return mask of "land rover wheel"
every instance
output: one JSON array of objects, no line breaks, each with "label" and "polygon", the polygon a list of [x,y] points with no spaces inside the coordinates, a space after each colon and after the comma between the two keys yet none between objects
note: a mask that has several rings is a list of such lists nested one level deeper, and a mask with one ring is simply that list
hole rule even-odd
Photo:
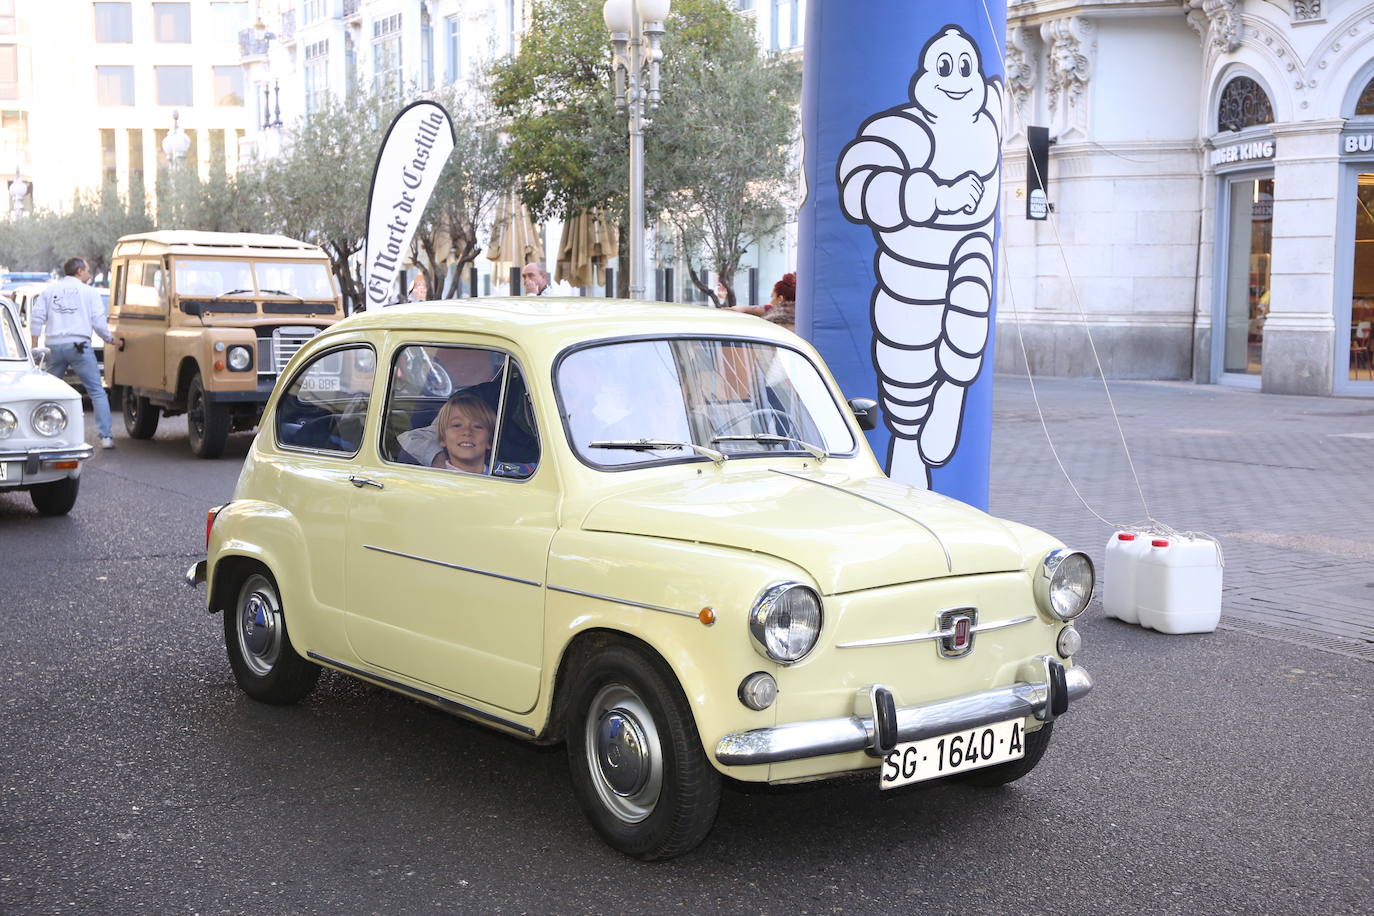
[{"label": "land rover wheel", "polygon": [[187,426],[191,450],[197,457],[209,459],[217,458],[222,455],[230,429],[231,417],[227,406],[211,403],[207,398],[201,376],[198,372],[192,377],[187,394]]},{"label": "land rover wheel", "polygon": [[583,810],[602,839],[618,851],[645,860],[667,859],[687,852],[699,844],[714,824],[721,792],[721,780],[704,755],[689,706],[674,677],[661,663],[631,645],[614,644],[599,651],[579,670],[568,723],[568,747],[574,791]]},{"label": "land rover wheel", "polygon": [[236,680],[242,690],[255,700],[274,705],[289,705],[305,697],[314,689],[321,668],[298,655],[291,641],[278,589],[272,578],[259,569],[248,574],[240,584],[233,606],[224,610],[224,629],[227,654]]},{"label": "land rover wheel", "polygon": [[151,403],[148,398],[137,395],[132,387],[120,386],[123,418],[126,431],[132,439],[151,439],[156,432],[160,416],[160,409]]}]

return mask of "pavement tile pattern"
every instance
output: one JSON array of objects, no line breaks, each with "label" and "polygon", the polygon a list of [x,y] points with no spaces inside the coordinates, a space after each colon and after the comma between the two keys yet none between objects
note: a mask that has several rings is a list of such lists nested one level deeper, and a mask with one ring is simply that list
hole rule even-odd
[{"label": "pavement tile pattern", "polygon": [[[1178,531],[1203,532],[1218,539],[1224,550],[1222,627],[1374,661],[1374,399],[1282,396],[1247,389],[1168,382],[1110,381],[1109,390],[1123,432],[1119,433],[1101,380],[1045,378],[1035,380],[1043,426],[1026,376],[1000,375],[995,382],[990,512],[1045,529],[1092,556],[1101,573],[1107,543],[1116,527],[1132,527],[1151,517]],[[1052,441],[1073,487],[1058,464],[1048,442]],[[1141,482],[1138,492],[1129,463]]]}]

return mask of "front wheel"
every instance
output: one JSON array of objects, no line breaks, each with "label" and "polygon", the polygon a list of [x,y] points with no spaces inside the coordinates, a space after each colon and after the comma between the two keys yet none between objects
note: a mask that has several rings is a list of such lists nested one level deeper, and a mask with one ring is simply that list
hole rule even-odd
[{"label": "front wheel", "polygon": [[73,508],[79,492],[79,478],[70,477],[35,486],[30,491],[30,497],[35,508],[42,516],[57,516],[66,515]]},{"label": "front wheel", "polygon": [[1049,744],[1054,723],[1049,722],[1036,731],[1027,733],[1025,737],[1025,753],[1022,758],[1005,763],[972,770],[955,776],[956,780],[979,787],[997,787],[1017,780],[1031,772],[1043,756]]},{"label": "front wheel", "polygon": [[198,372],[191,379],[187,395],[187,425],[191,451],[199,458],[213,459],[222,456],[230,429],[231,417],[227,407],[211,403],[206,396],[201,376]]},{"label": "front wheel", "polygon": [[123,418],[126,431],[132,439],[151,439],[156,432],[160,416],[160,409],[151,403],[148,398],[139,396],[132,387],[120,386]]},{"label": "front wheel", "polygon": [[314,689],[321,668],[299,656],[290,640],[278,590],[273,579],[261,572],[253,572],[246,577],[239,588],[234,605],[223,612],[227,654],[237,682],[243,691],[255,699],[273,705],[289,705],[305,697]]},{"label": "front wheel", "polygon": [[715,822],[722,781],[705,757],[688,704],[674,677],[660,663],[630,645],[612,645],[597,652],[578,672],[568,727],[568,747],[573,787],[579,803],[601,838],[618,851],[645,860],[668,859],[689,851],[702,841]]}]

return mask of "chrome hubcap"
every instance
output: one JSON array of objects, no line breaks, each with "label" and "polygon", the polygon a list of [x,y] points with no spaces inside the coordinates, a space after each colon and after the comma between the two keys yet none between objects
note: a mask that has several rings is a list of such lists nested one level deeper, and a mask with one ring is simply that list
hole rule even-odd
[{"label": "chrome hubcap", "polygon": [[262,576],[254,576],[245,585],[239,607],[237,632],[239,645],[244,662],[256,675],[263,676],[270,673],[279,657],[281,645],[281,621],[280,608],[270,584]]},{"label": "chrome hubcap", "polygon": [[628,823],[639,823],[653,812],[661,792],[663,773],[662,749],[656,726],[644,701],[633,690],[623,685],[611,684],[603,687],[593,699],[586,720],[586,751],[593,784],[602,802],[617,818]]}]

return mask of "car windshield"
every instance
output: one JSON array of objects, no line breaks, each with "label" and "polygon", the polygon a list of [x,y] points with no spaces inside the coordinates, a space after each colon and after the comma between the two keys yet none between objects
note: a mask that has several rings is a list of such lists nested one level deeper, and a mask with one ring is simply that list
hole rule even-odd
[{"label": "car windshield", "polygon": [[248,298],[257,296],[298,299],[333,299],[333,293],[327,265],[322,262],[203,260],[179,259],[176,263],[176,290],[181,297],[215,297]]},{"label": "car windshield", "polygon": [[604,467],[640,465],[719,455],[734,458],[796,453],[851,453],[856,445],[850,429],[819,371],[806,357],[796,351],[763,342],[719,339],[672,338],[595,345],[570,352],[559,364],[556,380],[560,407],[574,449],[587,464]]},{"label": "car windshield", "polygon": [[0,359],[11,360],[28,358],[24,340],[11,311],[8,307],[0,306]]}]

